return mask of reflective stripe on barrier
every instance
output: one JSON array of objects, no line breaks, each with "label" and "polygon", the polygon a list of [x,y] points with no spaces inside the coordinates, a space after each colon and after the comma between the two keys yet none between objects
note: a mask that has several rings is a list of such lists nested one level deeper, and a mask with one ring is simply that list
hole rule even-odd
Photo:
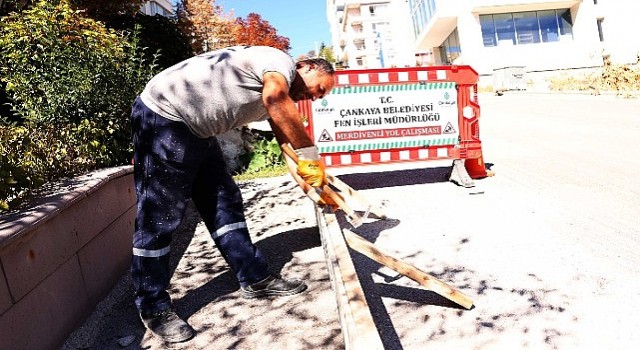
[{"label": "reflective stripe on barrier", "polygon": [[323,154],[323,158],[327,166],[354,165],[359,165],[395,162],[417,160],[434,160],[452,158],[449,154],[450,147],[432,147],[428,148],[422,148],[391,150],[386,150],[369,152],[337,153],[331,153]]}]

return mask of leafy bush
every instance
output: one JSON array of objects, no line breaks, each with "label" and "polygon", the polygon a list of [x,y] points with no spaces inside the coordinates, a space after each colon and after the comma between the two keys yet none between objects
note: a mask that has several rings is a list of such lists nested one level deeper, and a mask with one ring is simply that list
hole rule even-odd
[{"label": "leafy bush", "polygon": [[640,67],[633,68],[629,65],[606,65],[601,75],[601,82],[604,87],[617,92],[620,95],[628,94],[634,91],[640,91]]},{"label": "leafy bush", "polygon": [[133,101],[149,79],[157,72],[156,63],[145,60],[137,37],[119,35],[98,22],[84,17],[68,6],[68,0],[40,1],[31,9],[3,17],[0,22],[0,80],[4,83],[11,106],[16,115],[12,119],[5,115],[3,120],[11,122],[0,127],[0,206],[7,210],[10,202],[46,182],[65,176],[74,175],[101,167],[125,164],[131,159],[129,112]]},{"label": "leafy bush", "polygon": [[284,165],[284,160],[282,156],[282,152],[277,140],[272,133],[259,133],[258,131],[254,131],[254,141],[252,144],[252,150],[245,157],[244,162],[248,164],[244,172],[247,174],[256,173],[266,170],[280,168]]},{"label": "leafy bush", "polygon": [[130,155],[130,149],[125,148],[116,152],[106,147],[112,142],[111,137],[116,128],[105,128],[94,120],[84,119],[81,123],[60,125],[37,125],[30,122],[23,125],[0,126],[0,209],[9,210],[9,203],[13,207],[19,204],[22,197],[45,183],[62,177],[85,172],[101,166],[109,165],[113,163],[111,159],[121,157],[115,153],[123,152]]},{"label": "leafy bush", "polygon": [[115,118],[130,108],[132,98],[140,88],[140,82],[150,77],[144,63],[134,55],[137,50],[135,39],[133,44],[98,22],[82,17],[80,13],[70,8],[66,0],[62,0],[56,6],[56,2],[40,1],[34,8],[2,18],[0,29],[0,49],[5,62],[0,67],[0,75],[5,83],[7,92],[14,103],[13,107],[23,119],[39,122],[58,122],[65,121],[78,122],[85,118]]}]

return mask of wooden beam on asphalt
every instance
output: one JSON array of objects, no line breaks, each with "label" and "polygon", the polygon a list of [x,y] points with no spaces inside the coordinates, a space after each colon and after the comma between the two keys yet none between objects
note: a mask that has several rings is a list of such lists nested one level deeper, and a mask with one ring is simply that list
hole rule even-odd
[{"label": "wooden beam on asphalt", "polygon": [[345,350],[380,350],[385,349],[374,322],[354,265],[335,214],[331,213],[324,213],[320,208],[316,207],[316,215],[322,243],[333,288],[335,292],[345,346]]},{"label": "wooden beam on asphalt", "polygon": [[392,256],[378,248],[370,242],[346,228],[343,231],[346,241],[351,248],[361,253],[371,259],[413,280],[425,288],[438,294],[462,306],[469,310],[473,305],[473,301],[467,296],[456,289],[410,264]]}]

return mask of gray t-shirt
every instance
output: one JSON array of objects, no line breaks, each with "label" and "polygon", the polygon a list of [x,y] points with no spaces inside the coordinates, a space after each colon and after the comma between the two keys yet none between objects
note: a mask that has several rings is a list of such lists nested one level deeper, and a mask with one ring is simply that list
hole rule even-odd
[{"label": "gray t-shirt", "polygon": [[269,117],[262,101],[263,75],[267,72],[277,72],[282,74],[290,87],[296,73],[295,63],[291,56],[280,50],[271,47],[259,46],[237,46],[202,54],[183,61],[163,71],[150,80],[140,96],[145,105],[155,112],[167,119],[184,122],[198,137],[205,138],[224,133],[231,129],[252,122],[265,120]]}]

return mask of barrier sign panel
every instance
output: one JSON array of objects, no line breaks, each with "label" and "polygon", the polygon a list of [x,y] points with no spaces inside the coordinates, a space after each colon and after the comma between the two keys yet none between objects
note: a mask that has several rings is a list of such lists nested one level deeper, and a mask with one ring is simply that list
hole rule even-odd
[{"label": "barrier sign panel", "polygon": [[478,74],[469,66],[429,66],[422,67],[386,68],[358,70],[337,70],[335,85],[330,94],[319,100],[303,100],[297,102],[297,108],[307,121],[306,130],[314,142],[327,166],[332,167],[446,159],[480,159],[482,155],[479,127],[480,108],[477,97]]},{"label": "barrier sign panel", "polygon": [[456,82],[417,82],[384,85],[376,84],[353,86],[336,86],[330,94],[319,100],[314,101],[311,106],[313,117],[313,136],[320,153],[329,153],[383,150],[405,148],[453,145],[458,143],[460,134],[458,116],[457,95]]}]

